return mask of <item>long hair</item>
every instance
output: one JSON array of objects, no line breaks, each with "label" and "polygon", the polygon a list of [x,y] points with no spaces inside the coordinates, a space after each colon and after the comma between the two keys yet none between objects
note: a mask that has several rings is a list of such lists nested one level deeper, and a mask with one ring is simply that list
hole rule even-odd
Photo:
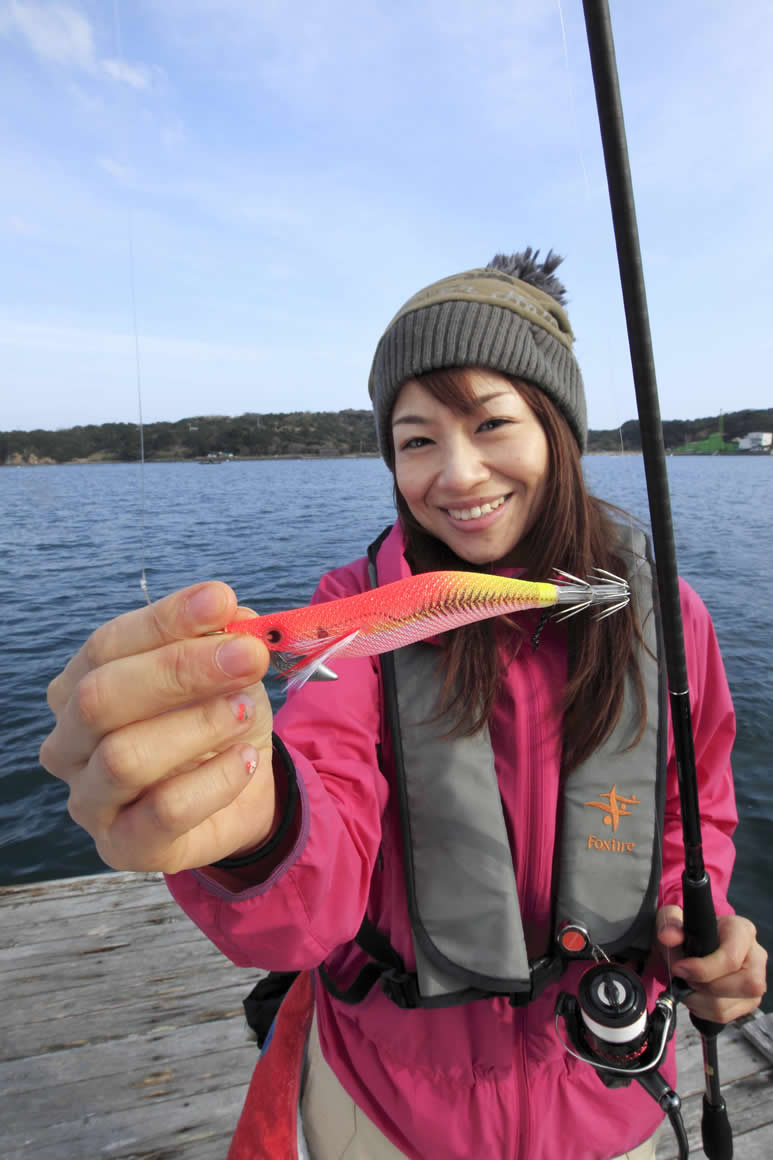
[{"label": "long hair", "polygon": [[[556,567],[583,578],[599,567],[622,576],[628,571],[616,545],[614,518],[631,519],[619,509],[589,494],[586,487],[577,442],[561,412],[540,389],[515,378],[508,379],[534,412],[545,433],[548,446],[548,469],[542,504],[532,527],[518,546],[519,560],[530,580],[549,580]],[[641,637],[630,605],[601,621],[581,614],[565,622],[570,669],[563,699],[564,724],[563,769],[567,774],[600,745],[617,724],[623,705],[626,674],[630,674],[639,709],[638,731],[631,744],[640,739],[646,720],[643,683],[634,652],[634,641]],[[507,629],[512,656],[524,641],[507,617],[467,625],[446,635],[443,641],[445,674],[441,694],[441,712],[451,722],[450,734],[466,736],[477,731],[489,720],[504,671],[498,643]],[[487,571],[457,557],[447,545],[423,529],[412,514],[395,481],[395,501],[406,536],[406,558],[414,572],[448,569]],[[459,413],[470,413],[476,405],[472,383],[465,368],[450,368],[419,375],[416,380],[437,400]]]}]

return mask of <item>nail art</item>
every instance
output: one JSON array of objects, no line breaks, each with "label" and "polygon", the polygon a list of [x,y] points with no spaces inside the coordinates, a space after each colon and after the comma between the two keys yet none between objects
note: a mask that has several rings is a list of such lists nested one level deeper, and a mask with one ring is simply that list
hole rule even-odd
[{"label": "nail art", "polygon": [[255,702],[251,697],[244,693],[238,693],[228,698],[228,702],[233,713],[239,722],[245,722],[253,716],[255,708]]},{"label": "nail art", "polygon": [[258,753],[253,747],[249,746],[241,749],[241,754],[247,774],[251,777],[256,771],[258,766]]}]

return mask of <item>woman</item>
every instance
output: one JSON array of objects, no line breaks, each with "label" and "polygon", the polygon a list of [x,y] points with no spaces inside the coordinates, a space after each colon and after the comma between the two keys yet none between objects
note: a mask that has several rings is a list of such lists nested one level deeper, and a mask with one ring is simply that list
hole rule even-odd
[{"label": "woman", "polygon": [[585,491],[580,461],[586,435],[584,391],[552,254],[542,266],[529,251],[428,286],[403,306],[379,342],[369,383],[381,450],[394,475],[399,520],[369,555],[322,578],[314,600],[333,599],[419,571],[454,567],[546,579],[556,566],[584,576],[597,566],[630,576],[635,605],[598,622],[583,614],[563,625],[528,615],[466,627],[381,664],[374,658],[332,661],[338,682],[304,685],[273,720],[261,684],[269,659],[259,641],[205,636],[235,617],[235,598],[223,584],[198,585],[101,627],[49,689],[57,725],[40,752],[44,765],[71,785],[70,812],[93,836],[102,859],[117,868],[162,869],[178,902],[234,963],[276,970],[314,971],[315,1007],[302,1100],[303,1124],[314,1160],[401,1157],[459,1160],[473,1155],[534,1160],[655,1156],[652,1138],[663,1114],[641,1087],[607,1090],[589,1066],[567,1055],[554,1032],[557,991],[574,992],[588,962],[570,963],[558,982],[552,950],[556,912],[588,914],[591,940],[626,953],[641,967],[650,1002],[665,979],[662,955],[694,988],[691,1010],[724,1023],[756,1008],[764,989],[765,959],[750,922],[732,914],[726,899],[736,818],[729,759],[734,733],[733,712],[711,622],[697,595],[681,586],[707,864],[719,917],[720,950],[702,960],[680,958],[682,842],[672,744],[657,758],[666,711],[659,703],[651,569],[628,521]]}]

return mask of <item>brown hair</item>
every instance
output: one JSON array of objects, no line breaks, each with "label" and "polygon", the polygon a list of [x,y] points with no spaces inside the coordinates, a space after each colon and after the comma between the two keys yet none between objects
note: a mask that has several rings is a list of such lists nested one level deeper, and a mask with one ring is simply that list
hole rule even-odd
[{"label": "brown hair", "polygon": [[[627,569],[615,546],[614,517],[631,519],[621,510],[589,494],[583,475],[578,444],[561,412],[538,387],[510,377],[513,386],[533,410],[546,435],[548,446],[548,471],[542,506],[533,526],[519,545],[519,561],[530,580],[549,580],[557,567],[580,577],[590,576],[596,567],[624,576]],[[583,762],[613,730],[623,707],[626,672],[631,676],[639,708],[638,740],[646,721],[643,684],[633,650],[634,640],[641,637],[630,605],[601,621],[581,614],[565,622],[569,657],[569,677],[563,700],[564,716],[563,768],[566,773]],[[469,625],[447,634],[443,643],[445,676],[441,696],[442,711],[450,717],[453,734],[472,734],[482,727],[491,714],[503,671],[497,643],[507,625],[514,654],[524,641],[522,633],[513,640],[513,622],[502,618]],[[442,569],[486,571],[457,557],[448,546],[423,529],[413,516],[395,482],[395,501],[406,535],[406,557],[414,573]],[[475,396],[468,372],[463,368],[449,368],[420,375],[416,379],[435,399],[463,414],[475,407]],[[497,665],[492,665],[492,652],[497,654]]]}]

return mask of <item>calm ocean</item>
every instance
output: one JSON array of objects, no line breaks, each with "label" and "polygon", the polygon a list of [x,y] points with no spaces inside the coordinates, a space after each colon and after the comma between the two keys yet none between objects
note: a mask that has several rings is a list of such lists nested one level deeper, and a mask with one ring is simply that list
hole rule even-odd
[{"label": "calm ocean", "polygon": [[[52,722],[44,700],[46,685],[99,622],[143,603],[140,589],[142,478],[138,465],[82,465],[0,469],[0,582],[4,627],[0,661],[0,885],[100,872],[104,868],[88,837],[65,813],[66,788],[41,770],[36,753]],[[321,572],[358,556],[392,518],[391,477],[379,459],[235,462],[205,470],[196,463],[148,464],[144,472],[144,512],[147,577],[152,598],[205,578],[220,578],[235,587],[241,602],[264,612],[306,603]],[[740,819],[733,903],[757,923],[763,943],[773,950],[773,917],[769,894],[773,873],[773,673],[769,654],[773,633],[773,458],[669,458],[677,552],[681,574],[702,594],[715,623],[737,712],[738,732],[734,761]],[[646,519],[648,514],[641,458],[591,455],[584,464],[591,490]]]}]

